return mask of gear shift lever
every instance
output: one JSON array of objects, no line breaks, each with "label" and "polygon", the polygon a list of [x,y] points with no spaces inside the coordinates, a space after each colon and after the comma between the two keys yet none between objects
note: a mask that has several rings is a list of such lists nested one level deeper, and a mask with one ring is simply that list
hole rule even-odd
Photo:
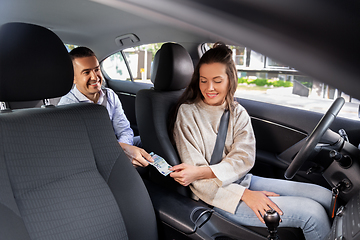
[{"label": "gear shift lever", "polygon": [[280,218],[279,214],[274,210],[272,208],[271,210],[267,210],[263,217],[269,232],[268,239],[269,240],[279,240],[279,238],[277,234],[277,228],[279,224]]}]

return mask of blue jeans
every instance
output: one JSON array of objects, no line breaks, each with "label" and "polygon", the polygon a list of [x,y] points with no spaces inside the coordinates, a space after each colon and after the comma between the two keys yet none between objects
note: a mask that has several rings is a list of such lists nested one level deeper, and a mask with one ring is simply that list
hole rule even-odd
[{"label": "blue jeans", "polygon": [[[330,207],[332,194],[330,190],[317,185],[284,180],[264,178],[255,176],[253,175],[249,189],[256,191],[269,191],[274,192],[280,195],[279,197],[269,197],[283,212],[282,221],[278,227],[293,227],[302,229],[305,237],[308,240],[323,240],[330,231],[330,221],[328,216],[328,212]],[[214,210],[231,220],[245,226],[267,227],[256,217],[255,213],[243,202],[241,200],[234,215],[218,208],[214,208]]]}]

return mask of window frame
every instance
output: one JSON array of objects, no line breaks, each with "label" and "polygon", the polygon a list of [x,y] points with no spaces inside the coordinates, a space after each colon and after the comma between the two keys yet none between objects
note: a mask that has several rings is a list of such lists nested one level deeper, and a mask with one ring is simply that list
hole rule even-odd
[{"label": "window frame", "polygon": [[[133,76],[132,72],[129,65],[128,61],[125,55],[124,54],[123,50],[124,49],[120,50],[119,51],[112,54],[103,59],[100,63],[100,68],[103,75],[104,76],[108,79],[110,79],[114,81],[128,81],[135,82]],[[105,60],[112,56],[113,55],[118,53],[120,53],[120,54],[123,59],[127,70],[129,74],[130,79],[124,79],[126,80],[120,79],[115,79],[109,76],[109,75],[106,71],[103,65]]]}]

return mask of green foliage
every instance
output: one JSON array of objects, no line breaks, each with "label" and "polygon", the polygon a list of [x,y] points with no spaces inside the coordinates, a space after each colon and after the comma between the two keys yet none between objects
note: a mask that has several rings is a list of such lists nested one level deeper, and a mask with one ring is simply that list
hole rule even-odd
[{"label": "green foliage", "polygon": [[309,88],[312,89],[313,82],[310,82],[300,81],[300,83]]},{"label": "green foliage", "polygon": [[249,80],[245,78],[238,78],[238,83],[241,83],[254,84],[257,86],[263,87],[264,86],[268,86],[268,87],[272,85],[272,86],[277,87],[292,87],[293,85],[293,83],[288,81],[278,80],[273,81],[273,80],[259,78],[254,80]]},{"label": "green foliage", "polygon": [[255,84],[257,86],[264,86],[269,84],[267,79],[264,79],[258,78],[248,83],[253,84]]},{"label": "green foliage", "polygon": [[238,78],[238,82],[239,84],[242,83],[247,83],[248,85],[248,79],[244,78]]},{"label": "green foliage", "polygon": [[68,51],[70,51],[79,46],[71,44],[65,44],[66,48],[67,46]]},{"label": "green foliage", "polygon": [[275,87],[289,87],[293,86],[293,83],[288,81],[278,80],[279,81],[274,81],[272,85]]}]

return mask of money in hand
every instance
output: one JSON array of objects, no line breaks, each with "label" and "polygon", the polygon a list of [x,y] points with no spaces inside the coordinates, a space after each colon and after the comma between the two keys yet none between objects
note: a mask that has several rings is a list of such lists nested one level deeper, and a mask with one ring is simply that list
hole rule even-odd
[{"label": "money in hand", "polygon": [[162,175],[166,176],[170,173],[173,172],[168,169],[171,168],[171,164],[170,166],[163,158],[152,152],[149,154],[153,157],[151,158],[155,161],[153,163],[149,162],[149,164],[153,165]]}]

